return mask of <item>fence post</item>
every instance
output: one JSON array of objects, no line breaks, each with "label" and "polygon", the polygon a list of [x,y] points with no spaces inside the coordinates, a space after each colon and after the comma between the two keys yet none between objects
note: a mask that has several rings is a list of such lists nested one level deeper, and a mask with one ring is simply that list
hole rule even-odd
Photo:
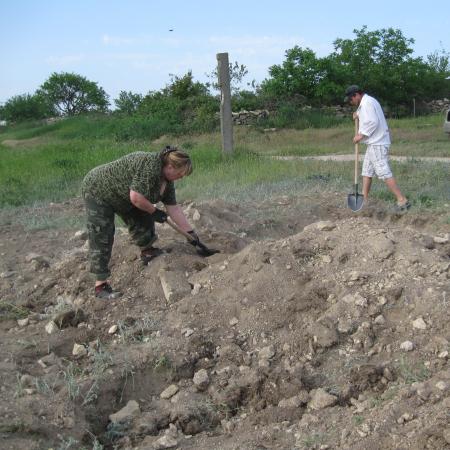
[{"label": "fence post", "polygon": [[228,53],[219,53],[216,55],[218,63],[218,81],[221,92],[220,113],[220,117],[222,141],[222,151],[225,153],[233,153],[233,127],[231,103],[230,75],[229,68],[229,62]]}]

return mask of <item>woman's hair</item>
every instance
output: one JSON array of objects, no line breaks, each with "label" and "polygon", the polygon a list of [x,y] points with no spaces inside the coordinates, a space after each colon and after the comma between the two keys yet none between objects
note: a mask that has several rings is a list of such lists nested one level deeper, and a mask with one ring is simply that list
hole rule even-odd
[{"label": "woman's hair", "polygon": [[175,147],[167,146],[160,152],[160,156],[164,166],[169,164],[173,166],[176,170],[184,169],[186,176],[191,174],[193,170],[192,162],[188,154],[184,151]]}]

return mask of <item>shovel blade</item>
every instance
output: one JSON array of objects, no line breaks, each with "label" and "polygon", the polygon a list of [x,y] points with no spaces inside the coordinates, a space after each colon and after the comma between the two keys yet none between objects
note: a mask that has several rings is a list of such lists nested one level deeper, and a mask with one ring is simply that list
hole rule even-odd
[{"label": "shovel blade", "polygon": [[364,198],[363,195],[359,194],[357,192],[353,194],[348,194],[347,204],[349,208],[353,210],[355,212],[361,210],[362,207],[364,202]]},{"label": "shovel blade", "polygon": [[215,249],[211,249],[207,247],[203,243],[199,242],[198,242],[196,251],[198,255],[204,257],[208,257],[220,252],[220,251]]}]

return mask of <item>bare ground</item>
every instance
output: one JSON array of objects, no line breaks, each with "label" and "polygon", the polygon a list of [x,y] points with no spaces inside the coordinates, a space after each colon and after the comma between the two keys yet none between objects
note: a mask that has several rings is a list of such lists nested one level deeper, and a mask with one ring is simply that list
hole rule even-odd
[{"label": "bare ground", "polygon": [[[376,204],[356,215],[344,208],[342,195],[305,197],[281,197],[256,205],[235,205],[221,201],[184,205],[205,244],[220,249],[221,253],[205,259],[196,254],[193,247],[167,227],[159,228],[160,246],[166,251],[148,266],[142,266],[125,230],[118,228],[112,263],[114,285],[124,290],[124,298],[108,302],[95,301],[87,269],[85,236],[72,229],[24,231],[13,212],[2,212],[0,254],[0,339],[0,447],[6,449],[148,449],[167,448],[190,449],[450,449],[449,284],[450,251],[449,230],[437,217],[421,217],[413,212],[400,216],[389,213],[384,205]],[[83,215],[80,201],[49,205],[45,212],[68,217]]]}]

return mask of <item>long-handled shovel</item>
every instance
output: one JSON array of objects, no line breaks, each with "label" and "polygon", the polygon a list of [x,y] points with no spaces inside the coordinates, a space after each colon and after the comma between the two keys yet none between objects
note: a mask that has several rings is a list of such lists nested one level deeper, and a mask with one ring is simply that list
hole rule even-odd
[{"label": "long-handled shovel", "polygon": [[[347,204],[349,208],[353,210],[354,212],[358,211],[362,208],[364,201],[364,196],[358,193],[358,168],[359,148],[359,144],[355,142],[355,158],[354,181],[354,191],[352,194],[348,194]],[[358,117],[355,120],[355,136],[358,132],[359,125],[358,121]]]},{"label": "long-handled shovel", "polygon": [[194,244],[195,239],[188,233],[184,231],[180,228],[173,222],[169,219],[167,219],[166,223],[172,228],[179,233],[188,239],[188,241],[195,245],[196,247],[197,254],[201,256],[206,257],[213,255],[217,253],[220,253],[220,250],[212,249],[210,249],[205,245],[199,241]]}]

